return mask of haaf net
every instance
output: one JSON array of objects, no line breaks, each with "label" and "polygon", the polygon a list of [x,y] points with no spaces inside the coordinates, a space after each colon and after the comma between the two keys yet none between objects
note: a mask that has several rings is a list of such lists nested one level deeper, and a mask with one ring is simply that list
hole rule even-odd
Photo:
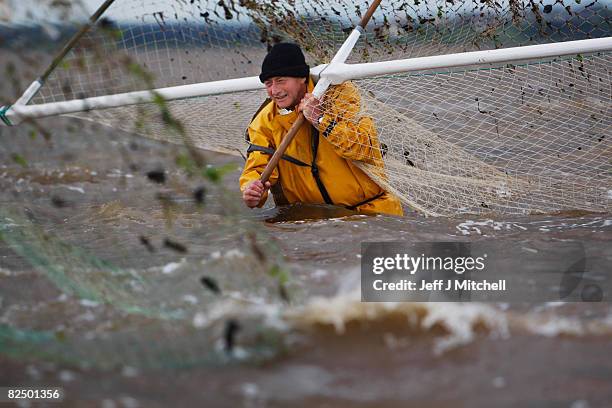
[{"label": "haaf net", "polygon": [[[377,138],[362,148],[371,152],[359,163],[378,183],[397,194],[407,205],[429,215],[451,215],[463,212],[493,212],[518,214],[567,210],[610,211],[612,200],[612,171],[610,53],[606,51],[488,64],[442,68],[374,76],[353,81],[360,93],[359,111],[335,115],[336,121],[358,121],[367,116],[374,119]],[[301,44],[312,67],[329,61],[366,9],[368,3],[335,1],[125,1],[113,3],[95,30],[82,39],[46,83],[32,103],[42,103],[258,75],[266,50],[277,41],[292,41]],[[348,63],[374,62],[603,37],[609,34],[609,5],[607,1],[579,2],[511,1],[445,1],[383,2],[349,57]],[[184,143],[185,136],[198,147],[235,154],[245,151],[244,130],[266,94],[259,90],[167,101],[171,114],[183,124],[187,135],[169,134],[155,103],[91,111],[80,116],[157,139]],[[348,135],[356,150],[360,148],[358,135]],[[371,164],[381,154],[384,164]]]},{"label": "haaf net", "polygon": [[[336,121],[373,118],[377,136],[363,147],[362,167],[411,206],[426,214],[451,215],[460,212],[519,213],[570,209],[611,210],[610,53],[583,53],[576,55],[382,75],[354,80],[361,102],[336,115]],[[265,252],[255,243],[267,239],[242,220],[225,221],[214,213],[196,213],[190,221],[200,220],[207,228],[189,228],[188,238],[209,249],[227,241],[238,242],[241,252],[216,258],[193,252],[169,274],[165,266],[142,267],[140,255],[124,257],[138,265],[120,266],[98,251],[88,251],[93,234],[81,228],[93,219],[119,261],[122,251],[137,254],[133,236],[123,237],[123,229],[101,229],[105,212],[114,212],[112,202],[96,208],[80,209],[70,222],[54,223],[49,211],[16,210],[17,204],[0,208],[0,238],[15,252],[47,277],[63,295],[45,303],[32,302],[39,294],[32,275],[11,278],[10,306],[3,311],[0,327],[0,352],[25,359],[42,358],[99,366],[176,366],[227,362],[227,354],[220,344],[231,335],[235,315],[241,317],[241,346],[249,358],[268,358],[283,350],[281,285],[286,279],[273,244]],[[116,0],[92,31],[79,41],[48,79],[30,105],[39,106],[49,103],[257,75],[266,50],[281,39],[300,43],[312,66],[328,63],[368,5],[360,2],[294,1],[233,2]],[[523,1],[501,2],[384,2],[378,9],[349,58],[349,63],[376,62],[609,36],[608,1],[574,3]],[[149,137],[238,155],[245,152],[244,129],[266,96],[262,89],[88,111],[76,116]],[[67,295],[79,300],[83,309],[97,304],[93,319],[82,319],[75,304],[63,301]],[[222,295],[201,290],[202,273],[221,286]],[[164,230],[159,210],[151,210],[155,229]],[[331,88],[325,106],[338,112],[331,102],[335,88]],[[123,217],[138,223],[143,217],[138,213]],[[218,204],[231,214],[231,201]],[[349,135],[358,150],[360,135]]]}]

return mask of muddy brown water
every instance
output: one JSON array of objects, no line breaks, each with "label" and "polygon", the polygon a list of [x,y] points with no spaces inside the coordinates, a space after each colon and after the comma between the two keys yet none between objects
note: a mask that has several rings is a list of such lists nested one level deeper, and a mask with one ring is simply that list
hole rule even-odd
[{"label": "muddy brown water", "polygon": [[[580,242],[595,266],[587,277],[605,288],[612,264],[612,218],[609,214],[569,213],[518,217],[464,216],[452,218],[426,218],[409,211],[405,217],[365,216],[336,208],[303,206],[246,210],[241,204],[237,184],[242,159],[203,151],[209,165],[234,166],[218,185],[198,176],[189,177],[176,163],[188,152],[179,146],[161,143],[69,118],[40,120],[37,127],[0,128],[0,202],[3,239],[0,243],[0,386],[42,387],[57,386],[66,390],[62,406],[136,407],[189,406],[267,407],[294,406],[557,407],[607,407],[612,399],[612,360],[608,357],[612,336],[611,293],[604,291],[604,302],[559,304],[554,302],[480,303],[414,303],[394,304],[360,303],[359,294],[361,242],[382,241],[426,242],[459,240],[536,247],[558,242]],[[268,271],[277,264],[289,275],[284,296]],[[204,277],[220,286],[221,296],[201,281]],[[205,187],[200,205],[193,191]],[[163,184],[154,181],[161,171],[166,176]]]}]

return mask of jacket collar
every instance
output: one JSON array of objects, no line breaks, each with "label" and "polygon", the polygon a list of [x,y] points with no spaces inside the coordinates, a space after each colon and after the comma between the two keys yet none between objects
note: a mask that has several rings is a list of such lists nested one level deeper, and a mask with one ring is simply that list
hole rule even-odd
[{"label": "jacket collar", "polygon": [[[288,131],[297,118],[297,112],[278,108],[275,103],[275,115],[277,123],[285,130]],[[309,77],[307,88],[307,93],[312,93],[314,87],[314,83],[312,77]]]},{"label": "jacket collar", "polygon": [[[275,105],[277,113],[282,116],[288,116],[295,113],[294,111],[285,109],[284,108],[282,109]],[[314,89],[314,82],[311,76],[309,76],[308,80],[307,89],[307,93],[311,93]]]}]

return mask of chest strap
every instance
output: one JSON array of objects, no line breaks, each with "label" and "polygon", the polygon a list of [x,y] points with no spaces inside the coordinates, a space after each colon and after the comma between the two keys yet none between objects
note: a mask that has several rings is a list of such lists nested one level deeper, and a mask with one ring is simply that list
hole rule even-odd
[{"label": "chest strap", "polygon": [[323,135],[326,139],[329,136],[337,124],[336,120],[332,120],[326,128],[323,133]]},{"label": "chest strap", "polygon": [[[286,154],[281,155],[281,159],[302,167],[311,167],[311,172],[323,199],[326,204],[333,205],[333,202],[327,190],[320,177],[319,169],[316,163],[319,141],[319,134],[318,130],[311,126],[311,146],[313,159],[311,164],[307,164],[300,160]],[[256,151],[262,152],[266,154],[273,155],[275,151],[274,148],[263,146],[253,144],[249,142],[249,146],[247,150],[247,154]]]},{"label": "chest strap", "polygon": [[316,163],[319,141],[319,132],[315,127],[311,126],[311,145],[313,158],[311,166],[311,172],[313,176],[321,194],[326,204],[333,205],[333,202],[320,177],[319,173],[319,169]]},{"label": "chest strap", "polygon": [[345,207],[350,210],[355,210],[359,207],[363,205],[371,202],[381,197],[386,193],[384,191],[372,197],[362,201],[354,205],[348,206]]},{"label": "chest strap", "polygon": [[[252,152],[259,151],[271,155],[275,154],[275,149],[270,147],[262,146],[253,144],[249,142],[249,146],[247,150],[247,155]],[[310,167],[310,165],[299,160],[289,155],[283,154],[280,158],[294,164],[303,167]]]}]

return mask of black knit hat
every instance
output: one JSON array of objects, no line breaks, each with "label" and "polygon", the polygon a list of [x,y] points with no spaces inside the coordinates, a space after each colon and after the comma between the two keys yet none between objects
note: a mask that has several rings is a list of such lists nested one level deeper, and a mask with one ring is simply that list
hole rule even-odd
[{"label": "black knit hat", "polygon": [[308,77],[310,71],[305,59],[303,52],[297,44],[289,43],[279,43],[274,45],[263,61],[261,71],[259,78],[262,83],[269,78],[276,76],[299,77]]}]

